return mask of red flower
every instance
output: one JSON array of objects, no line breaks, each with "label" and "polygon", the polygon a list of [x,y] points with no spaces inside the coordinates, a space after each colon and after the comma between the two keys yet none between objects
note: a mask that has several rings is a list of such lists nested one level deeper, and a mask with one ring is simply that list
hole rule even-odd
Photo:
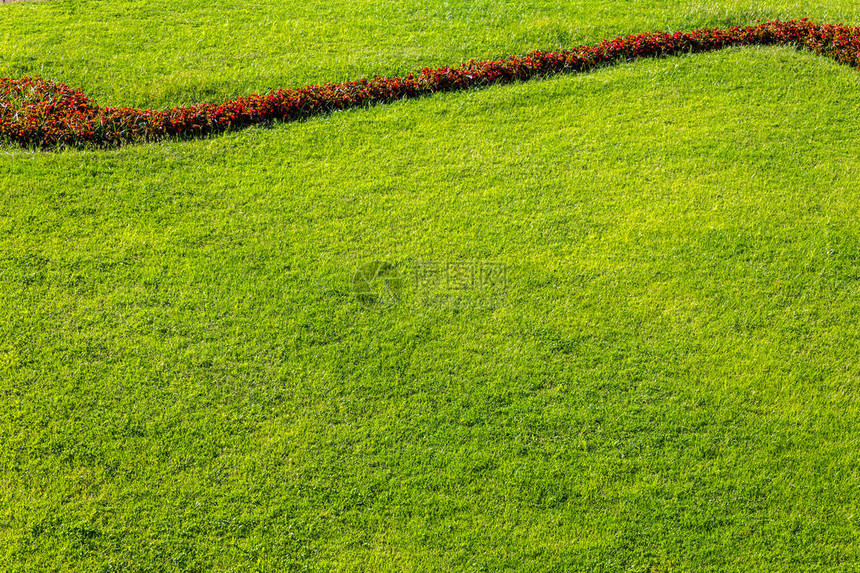
[{"label": "red flower", "polygon": [[0,139],[47,148],[65,145],[88,146],[117,145],[188,133],[204,135],[278,118],[285,121],[334,110],[432,93],[528,79],[539,75],[588,70],[620,60],[714,50],[729,46],[786,44],[804,48],[860,69],[860,29],[841,25],[817,25],[803,18],[799,21],[759,23],[747,28],[701,29],[687,33],[677,32],[671,35],[660,32],[627,36],[559,52],[532,52],[523,57],[512,56],[505,60],[469,61],[456,67],[424,68],[403,78],[378,77],[339,84],[311,85],[298,89],[280,89],[265,95],[253,95],[218,104],[201,104],[189,107],[182,106],[163,111],[100,107],[78,90],[41,78],[0,79]]}]

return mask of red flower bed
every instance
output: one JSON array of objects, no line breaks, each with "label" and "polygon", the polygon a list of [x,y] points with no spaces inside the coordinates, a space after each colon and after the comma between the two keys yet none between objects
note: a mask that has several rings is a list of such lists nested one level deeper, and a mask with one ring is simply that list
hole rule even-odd
[{"label": "red flower bed", "polygon": [[761,23],[754,26],[696,30],[691,32],[669,34],[661,32],[632,35],[559,52],[535,52],[506,59],[463,63],[456,67],[426,68],[402,78],[381,77],[338,84],[312,85],[297,89],[276,90],[264,95],[252,95],[221,103],[205,103],[159,111],[98,106],[80,91],[48,80],[27,77],[19,79],[0,78],[0,139],[31,147],[51,148],[66,146],[109,146],[160,139],[172,136],[196,136],[232,130],[263,122],[288,121],[336,110],[434,93],[523,80],[553,74],[585,71],[617,62],[646,57],[659,57],[682,53],[711,51],[732,46],[765,45],[789,45],[807,49],[860,70],[860,28],[837,25],[818,25],[804,19],[799,21]]}]

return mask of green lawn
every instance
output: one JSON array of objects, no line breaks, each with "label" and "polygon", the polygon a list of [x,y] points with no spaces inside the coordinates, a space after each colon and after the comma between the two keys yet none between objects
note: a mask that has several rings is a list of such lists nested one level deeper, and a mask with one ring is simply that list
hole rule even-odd
[{"label": "green lawn", "polygon": [[[0,147],[0,571],[554,570],[559,571],[856,571],[860,565],[860,311],[860,72],[791,48],[753,48],[626,64],[596,72],[404,102],[198,140],[97,151],[34,152]],[[0,76],[41,75],[85,90],[101,103],[160,107],[319,82],[398,74],[430,65],[575,45],[621,34],[798,17],[860,25],[860,8],[844,2],[621,2],[316,1],[312,3],[50,0],[0,5]],[[419,285],[412,272],[429,264],[502,265],[506,279],[470,292]],[[376,260],[390,262],[404,281],[399,298],[372,305],[355,294],[355,271]]]}]

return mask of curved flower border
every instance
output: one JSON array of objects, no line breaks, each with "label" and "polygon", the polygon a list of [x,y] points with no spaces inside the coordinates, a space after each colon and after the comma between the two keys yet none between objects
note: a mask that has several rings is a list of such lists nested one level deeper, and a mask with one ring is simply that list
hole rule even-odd
[{"label": "curved flower border", "polygon": [[759,23],[753,26],[721,29],[700,29],[686,33],[653,32],[617,38],[558,52],[533,52],[500,60],[470,61],[455,67],[426,68],[404,77],[379,77],[337,84],[309,85],[302,88],[274,90],[264,95],[251,95],[220,103],[206,103],[176,107],[162,111],[124,107],[101,107],[79,90],[38,77],[0,78],[0,139],[28,147],[45,149],[66,147],[103,147],[158,140],[170,137],[197,137],[275,121],[292,121],[332,111],[447,91],[462,90],[564,73],[583,72],[622,61],[709,51],[738,46],[767,45],[787,45],[809,50],[860,70],[860,28],[841,25],[821,25],[802,19],[785,22],[775,21]]}]

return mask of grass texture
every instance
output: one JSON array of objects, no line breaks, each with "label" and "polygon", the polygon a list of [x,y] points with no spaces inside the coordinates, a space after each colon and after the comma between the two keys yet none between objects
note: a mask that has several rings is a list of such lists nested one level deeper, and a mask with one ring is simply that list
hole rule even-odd
[{"label": "grass texture", "polygon": [[[811,54],[774,46],[620,64],[597,72],[367,108],[199,140],[50,153],[0,149],[0,569],[116,571],[450,570],[739,571],[855,570],[860,560],[860,431],[854,421],[860,413],[860,233],[857,72]],[[758,17],[858,23],[852,4],[774,2],[768,11],[743,2],[677,2],[327,3],[325,17],[285,3],[82,2],[56,1],[0,6],[0,75],[39,74],[83,88],[99,99],[156,107],[365,75],[389,75],[427,65],[584,43],[641,30],[746,24]],[[503,264],[506,278],[492,290],[448,291],[428,299],[409,271],[422,261]],[[355,270],[382,259],[404,276],[403,291],[389,304],[366,304],[354,291]]]}]

